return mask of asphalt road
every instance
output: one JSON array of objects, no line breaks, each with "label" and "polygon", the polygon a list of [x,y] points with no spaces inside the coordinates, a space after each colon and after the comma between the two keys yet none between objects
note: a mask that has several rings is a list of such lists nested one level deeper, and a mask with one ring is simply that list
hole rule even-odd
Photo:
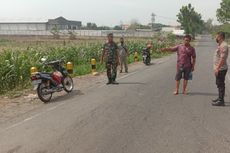
[{"label": "asphalt road", "polygon": [[226,107],[215,107],[211,106],[211,99],[217,97],[212,68],[213,54],[217,44],[207,36],[203,36],[196,48],[197,52],[197,66],[195,71],[193,80],[189,85],[189,95],[185,96],[181,94],[177,96],[172,95],[175,85],[174,77],[175,75],[176,56],[172,55],[168,60],[163,59],[161,64],[153,65],[131,73],[119,79],[120,85],[110,85],[108,86],[101,84],[85,93],[81,95],[66,97],[53,103],[47,105],[40,109],[18,117],[13,121],[0,125],[0,153],[230,153],[230,109],[229,86],[230,80],[226,79],[227,85]]}]

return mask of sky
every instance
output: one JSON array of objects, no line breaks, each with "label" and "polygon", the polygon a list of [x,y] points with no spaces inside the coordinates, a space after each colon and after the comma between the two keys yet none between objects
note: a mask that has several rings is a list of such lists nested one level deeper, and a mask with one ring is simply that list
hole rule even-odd
[{"label": "sky", "polygon": [[210,18],[214,19],[214,23],[218,24],[216,17],[216,11],[220,6],[221,0],[1,0],[0,11],[0,22],[42,22],[62,16],[70,20],[82,21],[84,25],[88,22],[92,22],[97,24],[99,26],[111,26],[123,24],[129,24],[132,20],[136,20],[143,24],[147,24],[151,22],[151,14],[154,13],[156,14],[156,22],[165,24],[170,25],[178,25],[176,15],[178,14],[181,7],[190,3],[194,6],[196,11],[201,14],[204,20],[206,20]]}]

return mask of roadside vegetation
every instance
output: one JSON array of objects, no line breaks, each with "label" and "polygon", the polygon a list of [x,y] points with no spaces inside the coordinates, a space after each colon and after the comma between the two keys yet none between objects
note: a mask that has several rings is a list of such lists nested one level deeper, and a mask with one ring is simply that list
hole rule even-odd
[{"label": "roadside vegetation", "polygon": [[216,14],[217,19],[220,23],[220,25],[213,25],[213,21],[212,19],[208,19],[206,23],[205,21],[205,31],[212,34],[214,38],[216,34],[216,33],[220,31],[225,32],[226,36],[226,40],[229,44],[230,42],[230,11],[230,1],[228,0],[222,0],[220,4],[220,8],[217,9]]},{"label": "roadside vegetation", "polygon": [[[101,72],[105,70],[105,66],[99,64],[100,57],[103,44],[105,40],[86,41],[82,42],[68,41],[61,41],[54,42],[52,41],[27,43],[25,44],[6,39],[2,39],[0,42],[0,46],[4,47],[0,53],[0,94],[5,94],[11,91],[25,89],[31,87],[30,74],[30,68],[33,66],[37,67],[39,71],[50,71],[41,64],[41,58],[44,57],[48,58],[48,61],[54,60],[61,59],[65,60],[66,62],[71,61],[74,65],[74,76],[77,76],[91,73],[91,67],[90,62],[92,58],[95,58],[97,62],[97,71]],[[158,37],[146,39],[127,39],[126,44],[130,52],[129,63],[134,62],[134,52],[138,52],[139,56],[139,60],[141,60],[141,52],[148,42],[154,43],[153,44],[152,54],[153,58],[159,58],[169,54],[160,52],[160,48],[174,45],[181,40],[172,35],[169,35],[161,39]],[[12,43],[14,47],[10,47]]]}]

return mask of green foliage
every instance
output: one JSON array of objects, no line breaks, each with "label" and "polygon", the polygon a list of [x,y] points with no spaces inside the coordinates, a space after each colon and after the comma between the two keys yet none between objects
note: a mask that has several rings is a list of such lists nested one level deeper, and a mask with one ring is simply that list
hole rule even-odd
[{"label": "green foliage", "polygon": [[0,43],[1,45],[7,43],[9,43],[11,41],[7,39],[0,39]]},{"label": "green foliage", "polygon": [[183,6],[180,10],[179,14],[177,15],[178,19],[177,21],[181,24],[184,29],[186,34],[191,34],[194,38],[197,33],[201,33],[203,31],[204,25],[204,20],[203,22],[201,14],[197,13],[194,8],[193,8],[191,4],[188,4],[188,6]]},{"label": "green foliage", "polygon": [[177,38],[175,37],[177,36],[171,33],[169,33],[167,37],[168,38],[170,42],[174,42]]},{"label": "green foliage", "polygon": [[114,26],[113,30],[122,30],[122,27],[119,25],[115,26]]},{"label": "green foliage", "polygon": [[215,26],[213,29],[213,35],[216,35],[217,32],[221,31],[225,32],[227,40],[228,39],[230,39],[230,24],[222,24],[224,25]]},{"label": "green foliage", "polygon": [[216,13],[218,21],[224,24],[229,23],[230,21],[230,0],[222,0],[221,5],[220,3],[221,7],[218,9],[217,10],[217,15]]},{"label": "green foliage", "polygon": [[214,27],[213,23],[213,19],[208,19],[204,24],[205,29],[203,30],[207,33],[211,33],[212,32]]},{"label": "green foliage", "polygon": [[97,30],[97,25],[94,23],[87,23],[86,29],[89,30]]}]

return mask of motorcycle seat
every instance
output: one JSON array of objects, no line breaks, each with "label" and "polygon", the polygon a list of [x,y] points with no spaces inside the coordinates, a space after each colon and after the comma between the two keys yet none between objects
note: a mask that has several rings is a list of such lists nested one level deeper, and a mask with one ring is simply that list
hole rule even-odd
[{"label": "motorcycle seat", "polygon": [[52,78],[52,74],[50,73],[39,73],[41,77],[47,79],[51,79]]}]

